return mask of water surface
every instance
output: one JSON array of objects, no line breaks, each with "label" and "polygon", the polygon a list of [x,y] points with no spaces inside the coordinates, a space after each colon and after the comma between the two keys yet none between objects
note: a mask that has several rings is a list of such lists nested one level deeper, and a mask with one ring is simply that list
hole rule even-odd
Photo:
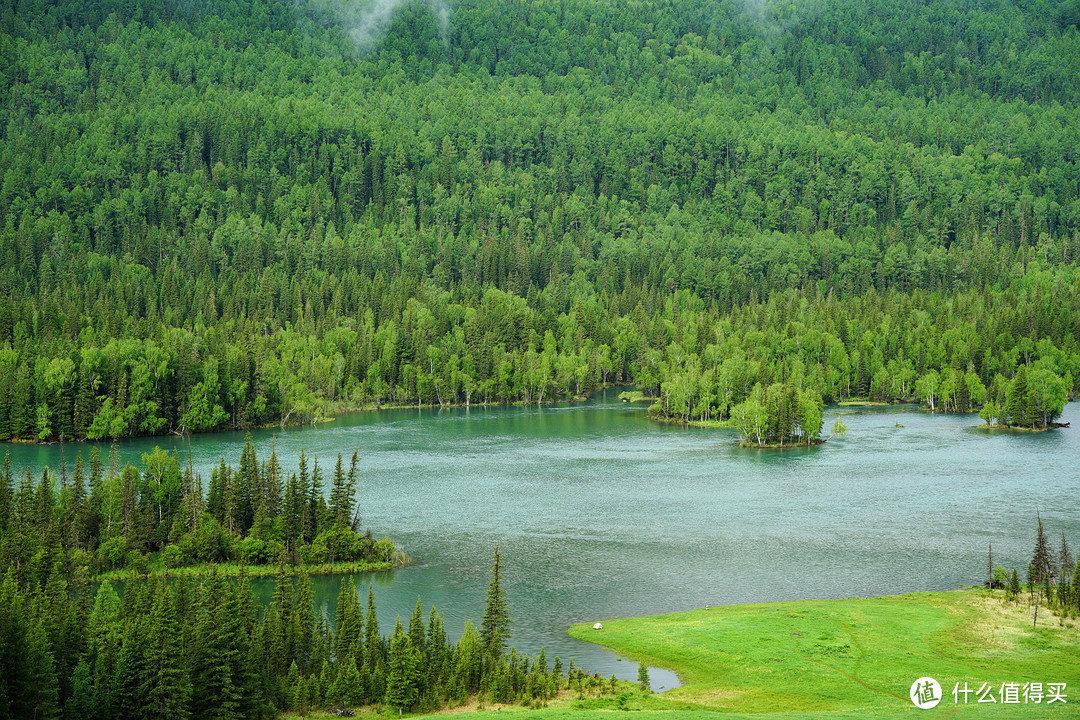
[{"label": "water surface", "polygon": [[[780,452],[739,449],[732,431],[687,429],[650,423],[641,406],[624,406],[610,390],[581,405],[404,410],[357,413],[320,426],[253,433],[260,459],[267,456],[273,442],[284,467],[294,470],[300,448],[330,469],[338,453],[362,455],[359,494],[363,524],[378,536],[389,535],[419,562],[414,566],[359,580],[363,598],[372,582],[382,625],[389,631],[396,616],[409,617],[418,597],[443,612],[451,636],[482,616],[493,549],[498,543],[506,563],[505,584],[514,621],[512,643],[521,651],[560,657],[605,674],[635,679],[636,665],[564,634],[568,624],[742,602],[877,595],[954,588],[984,580],[988,543],[993,543],[996,565],[1025,568],[1033,548],[1037,511],[1056,551],[1063,530],[1074,548],[1080,546],[1080,438],[1080,405],[1067,405],[1064,419],[1074,427],[1041,434],[981,431],[977,416],[929,414],[906,405],[844,414],[848,434],[814,448]],[[192,461],[205,479],[221,457],[237,465],[243,433],[222,433],[191,438]],[[17,465],[58,464],[58,446],[9,446]],[[116,446],[122,460],[135,462],[156,444],[172,449],[174,438],[130,440]],[[317,597],[332,611],[340,578],[316,578]],[[674,683],[670,673],[652,673],[654,688]],[[75,451],[89,452],[87,443],[64,450],[69,464]]]}]

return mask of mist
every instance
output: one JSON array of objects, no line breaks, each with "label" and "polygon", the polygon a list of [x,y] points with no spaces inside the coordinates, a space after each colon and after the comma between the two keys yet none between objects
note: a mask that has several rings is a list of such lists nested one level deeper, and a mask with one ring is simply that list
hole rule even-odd
[{"label": "mist", "polygon": [[[385,36],[390,25],[398,11],[408,4],[418,0],[316,0],[321,10],[331,15],[339,23],[361,52],[367,52],[373,49]],[[451,11],[449,3],[445,0],[422,0],[438,21],[441,41],[447,43]]]}]

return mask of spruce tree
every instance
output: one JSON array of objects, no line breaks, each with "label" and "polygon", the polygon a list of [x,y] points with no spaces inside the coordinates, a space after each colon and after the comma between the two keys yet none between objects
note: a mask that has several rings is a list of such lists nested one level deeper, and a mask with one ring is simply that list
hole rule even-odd
[{"label": "spruce tree", "polygon": [[352,527],[353,513],[353,506],[357,476],[358,453],[354,452],[347,475],[343,468],[341,455],[339,452],[335,466],[330,497],[330,510],[333,521],[336,525],[344,527]]},{"label": "spruce tree", "polygon": [[276,454],[276,438],[272,443],[272,449],[270,458],[263,468],[263,478],[261,500],[266,516],[271,519],[275,518],[281,513],[282,495],[282,470]]},{"label": "spruce tree", "polygon": [[195,650],[192,657],[192,677],[198,680],[198,692],[194,693],[193,714],[197,717],[213,717],[222,720],[240,719],[243,684],[237,677],[241,659],[236,634],[240,632],[239,619],[232,615],[228,584],[224,577],[214,571],[203,585],[200,597],[199,617],[195,638]]},{"label": "spruce tree", "polygon": [[1065,534],[1063,529],[1061,537],[1061,542],[1058,555],[1059,583],[1061,586],[1065,586],[1069,580],[1072,573],[1074,562],[1070,548],[1067,542]]},{"label": "spruce tree", "polygon": [[1012,381],[1008,385],[1006,397],[1006,410],[1008,417],[1008,424],[1016,426],[1022,426],[1027,425],[1030,419],[1027,412],[1028,408],[1028,390],[1026,365],[1020,365],[1017,369]]},{"label": "spruce tree", "polygon": [[508,605],[501,583],[502,566],[501,555],[497,544],[495,548],[485,613],[482,620],[480,633],[483,647],[486,656],[490,660],[500,657],[504,652],[511,635],[511,621],[508,609]]},{"label": "spruce tree", "polygon": [[309,662],[313,647],[313,635],[315,628],[313,601],[310,575],[303,573],[297,578],[292,612],[290,621],[288,647],[292,649],[293,656],[299,663],[301,671],[307,674],[311,669]]},{"label": "spruce tree", "polygon": [[1053,565],[1051,558],[1051,552],[1044,531],[1041,516],[1037,516],[1037,537],[1031,563],[1031,577],[1029,581],[1033,586],[1041,585],[1050,575]]},{"label": "spruce tree", "polygon": [[1014,566],[1009,576],[1009,594],[1014,601],[1018,601],[1021,589],[1019,573]]},{"label": "spruce tree", "polygon": [[14,489],[12,465],[10,454],[10,450],[5,450],[5,457],[3,463],[0,467],[0,538],[10,524],[14,501]]},{"label": "spruce tree", "polygon": [[362,626],[361,609],[355,582],[354,576],[342,577],[335,617],[335,655],[339,662],[347,657],[362,658]]},{"label": "spruce tree", "polygon": [[64,705],[64,714],[65,720],[91,720],[99,716],[98,714],[101,709],[95,703],[95,690],[90,666],[85,658],[81,658],[78,663],[73,674],[71,692]]},{"label": "spruce tree", "polygon": [[181,636],[179,623],[175,613],[174,595],[167,585],[161,584],[159,588],[152,608],[145,655],[146,678],[140,692],[143,701],[142,716],[146,718],[174,719],[183,720],[190,716],[190,700],[192,692],[192,685],[180,640]]},{"label": "spruce tree", "polygon": [[381,698],[385,691],[385,677],[384,673],[385,663],[383,648],[384,644],[379,632],[376,604],[373,587],[369,585],[367,608],[364,624],[364,660],[363,675],[368,697],[374,699]]},{"label": "spruce tree", "polygon": [[239,476],[233,480],[237,487],[237,500],[236,513],[237,531],[246,534],[253,524],[257,507],[262,499],[261,486],[261,480],[256,453],[251,435],[247,433],[241,454],[239,472]]},{"label": "spruce tree", "polygon": [[474,693],[479,691],[483,674],[484,652],[482,641],[471,621],[467,621],[463,634],[456,647],[455,660],[455,675],[461,683],[466,693]]},{"label": "spruce tree", "polygon": [[387,705],[398,709],[399,715],[414,704],[418,698],[416,657],[411,641],[405,632],[398,618],[390,643],[389,671],[387,675],[385,701]]},{"label": "spruce tree", "polygon": [[1078,559],[1073,569],[1072,576],[1072,600],[1075,608],[1080,612],[1080,559]]}]

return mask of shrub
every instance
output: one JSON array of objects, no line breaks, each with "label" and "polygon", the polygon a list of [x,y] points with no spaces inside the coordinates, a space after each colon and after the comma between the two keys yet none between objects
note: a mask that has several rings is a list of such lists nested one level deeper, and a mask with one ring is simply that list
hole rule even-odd
[{"label": "shrub", "polygon": [[297,548],[301,563],[307,565],[315,565],[327,562],[328,554],[326,546],[317,539],[315,543]]},{"label": "shrub", "polygon": [[267,563],[267,550],[265,542],[252,536],[248,536],[238,544],[237,549],[241,562],[248,564],[258,565]]},{"label": "shrub", "polygon": [[162,550],[161,555],[162,561],[165,567],[172,569],[181,567],[187,564],[187,559],[182,549],[176,545],[168,545]]},{"label": "shrub", "polygon": [[123,568],[127,562],[126,547],[126,539],[122,536],[118,536],[110,539],[101,545],[97,552],[99,565],[103,571]]}]

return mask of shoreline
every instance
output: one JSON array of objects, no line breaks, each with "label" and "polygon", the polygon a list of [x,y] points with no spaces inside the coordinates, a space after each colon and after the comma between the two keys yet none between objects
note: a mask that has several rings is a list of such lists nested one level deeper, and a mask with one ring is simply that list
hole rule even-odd
[{"label": "shoreline", "polygon": [[[522,407],[534,405],[544,408],[561,402],[574,403],[585,402],[600,392],[625,385],[610,383],[597,388],[587,395],[562,396],[536,403],[530,401],[410,404],[378,404],[370,402],[334,408],[311,421],[285,424],[273,423],[237,428],[223,428],[194,433],[178,433],[174,431],[157,434],[124,436],[120,438],[76,438],[64,441],[70,443],[107,443],[148,438],[182,437],[186,434],[207,435],[222,433],[294,428],[328,423],[346,415],[383,410],[409,410],[467,408],[476,407]],[[688,420],[656,414],[646,410],[648,419],[659,424],[708,429],[735,429],[733,420]],[[899,400],[890,402],[851,399],[825,403],[846,411],[839,414],[854,414],[860,409],[872,409],[917,404],[911,401]],[[647,395],[642,391],[635,389],[620,393],[617,399],[627,405],[655,401],[657,397]],[[2,442],[20,445],[41,446],[62,444],[59,439],[38,440],[34,438],[13,437]],[[1053,423],[1045,428],[1032,428],[996,425],[987,427],[985,423],[977,426],[993,430],[1004,429],[1033,432],[1069,427],[1068,423]],[[913,412],[929,412],[933,414],[946,412],[918,406]],[[980,411],[973,409],[962,412],[950,411],[946,414],[971,415]],[[1077,401],[1080,397],[1069,396],[1069,402]],[[785,449],[790,446],[776,446],[775,449]],[[795,447],[812,447],[820,443]]]},{"label": "shoreline", "polygon": [[[914,709],[908,696],[912,681],[928,675],[937,679],[946,693],[942,703],[953,707],[952,685],[974,678],[998,688],[1005,682],[1070,682],[1075,678],[1075,658],[1080,652],[1080,629],[1070,613],[1040,607],[1038,627],[1032,630],[1032,611],[1027,602],[1007,600],[1004,591],[973,586],[949,591],[923,591],[867,598],[783,601],[727,605],[632,618],[596,618],[567,628],[570,637],[602,646],[629,659],[674,671],[683,685],[651,697],[653,710],[674,710],[693,705],[694,709],[771,717],[789,713],[811,713],[815,716],[889,717]],[[1032,704],[1018,717],[1045,717],[1048,709]],[[592,629],[598,620],[603,629]]]},{"label": "shoreline", "polygon": [[147,572],[129,569],[110,571],[87,579],[92,584],[99,584],[107,582],[126,581],[135,578],[151,577],[164,578],[207,577],[216,572],[227,577],[276,577],[280,569],[284,568],[285,577],[294,577],[305,574],[311,576],[344,575],[385,572],[405,567],[416,561],[407,555],[403,561],[382,561],[373,563],[355,562],[327,563],[316,565],[246,565],[234,563],[206,563],[198,565],[175,568],[152,568]]}]

